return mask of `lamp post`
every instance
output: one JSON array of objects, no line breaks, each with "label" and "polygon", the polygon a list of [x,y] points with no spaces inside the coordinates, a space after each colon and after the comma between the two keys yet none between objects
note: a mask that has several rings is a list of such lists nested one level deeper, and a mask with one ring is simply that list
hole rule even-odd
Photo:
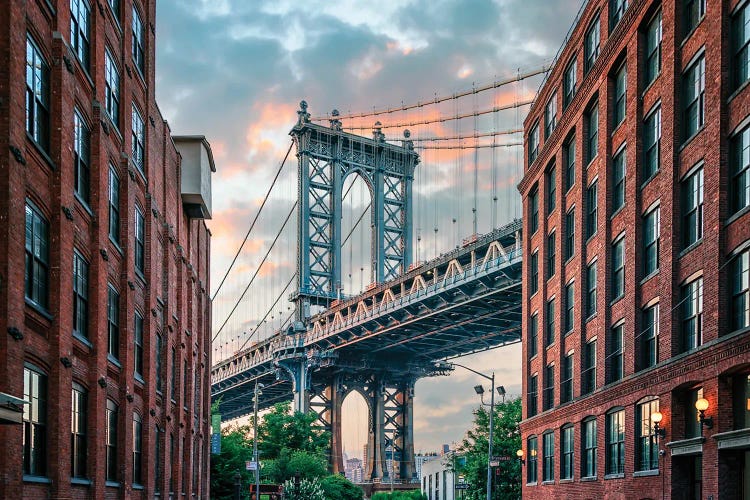
[{"label": "lamp post", "polygon": [[[451,362],[450,365],[454,366],[458,366],[478,375],[490,381],[491,383],[491,396],[489,422],[489,435],[488,454],[487,477],[487,481],[486,500],[491,500],[492,482],[492,468],[491,464],[493,451],[494,425],[494,410],[495,378],[494,372],[489,376],[461,364]],[[474,387],[476,393],[481,396],[480,397],[484,406],[483,398],[484,390],[482,385],[478,385]],[[501,393],[504,399],[505,392],[504,387]]]},{"label": "lamp post", "polygon": [[254,432],[253,455],[253,459],[255,463],[255,490],[256,500],[260,500],[259,490],[260,470],[258,456],[258,396],[262,393],[261,389],[265,386],[256,380],[254,391],[254,423],[253,428]]}]

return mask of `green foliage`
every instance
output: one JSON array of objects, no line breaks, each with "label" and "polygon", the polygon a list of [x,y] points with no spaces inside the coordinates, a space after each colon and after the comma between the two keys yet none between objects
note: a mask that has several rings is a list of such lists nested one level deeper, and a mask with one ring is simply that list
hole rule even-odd
[{"label": "green foliage", "polygon": [[[493,451],[493,456],[510,456],[510,460],[500,462],[499,466],[493,472],[492,500],[516,499],[521,497],[521,468],[515,452],[522,447],[519,426],[521,418],[521,399],[517,398],[495,405]],[[489,413],[483,406],[475,411],[474,427],[469,430],[458,451],[466,458],[458,473],[464,475],[466,482],[471,485],[463,497],[469,500],[480,500],[486,498],[488,437],[489,433]]]},{"label": "green foliage", "polygon": [[324,456],[304,451],[295,451],[284,448],[280,451],[278,458],[271,460],[263,461],[263,476],[271,483],[276,484],[280,484],[289,479],[293,478],[296,473],[299,473],[301,477],[311,479],[318,479],[327,475],[327,464]]},{"label": "green foliage", "polygon": [[221,455],[211,455],[211,488],[212,498],[219,499],[233,499],[235,488],[235,474],[240,471],[243,484],[249,484],[253,479],[252,472],[246,471],[245,462],[252,459],[253,451],[252,442],[249,438],[251,431],[250,427],[245,426],[223,429],[221,437]]},{"label": "green foliage", "polygon": [[374,494],[371,498],[371,500],[427,500],[427,495],[422,494],[420,490],[412,490],[408,491],[394,491],[393,493],[387,492],[379,492]]},{"label": "green foliage", "polygon": [[298,486],[294,480],[289,480],[284,483],[284,496],[286,500],[326,500],[323,490],[317,478],[312,479],[300,479]]},{"label": "green foliage", "polygon": [[326,499],[333,500],[362,500],[363,496],[363,490],[351,482],[342,475],[331,475],[321,479],[321,486],[325,494]]},{"label": "green foliage", "polygon": [[330,439],[330,434],[319,430],[313,426],[317,418],[313,412],[305,414],[298,412],[292,413],[290,409],[290,403],[279,403],[269,413],[265,415],[258,429],[259,448],[261,460],[277,459],[283,449],[309,452],[313,454],[327,456]]}]

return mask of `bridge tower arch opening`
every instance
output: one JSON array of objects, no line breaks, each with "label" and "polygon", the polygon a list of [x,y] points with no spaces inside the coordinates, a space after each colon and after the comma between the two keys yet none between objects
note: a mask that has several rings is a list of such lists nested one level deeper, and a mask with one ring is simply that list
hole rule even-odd
[{"label": "bridge tower arch opening", "polygon": [[[343,451],[349,459],[357,458],[363,460],[359,476],[352,479],[363,481],[366,468],[368,436],[370,413],[370,409],[365,397],[362,393],[355,389],[348,392],[343,398],[341,413],[342,417],[341,433],[342,433],[341,439]],[[346,469],[346,460],[343,465]]]},{"label": "bridge tower arch opening", "polygon": [[341,225],[342,230],[341,261],[342,268],[341,277],[340,298],[357,294],[365,290],[375,280],[377,265],[373,258],[374,254],[375,230],[373,214],[373,190],[372,181],[361,168],[351,169],[343,181]]}]

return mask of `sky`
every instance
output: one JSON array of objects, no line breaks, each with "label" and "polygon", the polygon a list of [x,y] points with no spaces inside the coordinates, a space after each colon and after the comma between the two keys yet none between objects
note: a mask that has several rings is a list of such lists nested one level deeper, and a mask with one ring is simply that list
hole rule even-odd
[{"label": "sky", "polygon": [[[215,293],[290,145],[289,131],[295,123],[300,100],[305,99],[313,116],[325,116],[334,108],[345,114],[426,101],[530,71],[552,62],[580,7],[581,0],[393,0],[382,2],[335,0],[161,0],[157,5],[156,99],[174,134],[204,134],[212,145],[217,171],[213,176],[211,289]],[[423,149],[414,184],[415,261],[425,261],[451,248],[473,232],[475,212],[477,232],[482,233],[520,216],[520,196],[515,188],[522,175],[522,147],[447,150]],[[295,286],[285,287],[295,270],[296,240],[296,162],[293,150],[233,269],[214,300],[214,362],[282,327],[293,309],[285,299]],[[432,452],[463,438],[478,402],[472,386],[486,381],[459,368],[451,376],[419,380],[415,390],[415,451]],[[536,77],[486,92],[411,111],[344,120],[344,126],[363,126],[362,134],[370,136],[375,119],[389,125],[426,121],[533,99],[542,79]],[[353,185],[344,205],[344,232],[348,233],[361,213],[366,215],[342,248],[344,291],[353,295],[370,284],[368,191],[360,179],[348,176],[344,190]],[[522,128],[527,105],[474,118],[411,126],[412,138],[459,136]],[[518,344],[458,360],[495,377],[511,396],[521,393],[521,350]],[[344,448],[350,456],[360,456],[366,433],[367,412],[356,396],[344,402]],[[292,215],[265,262],[261,261],[290,210]],[[497,136],[497,145],[522,142],[520,134]],[[406,125],[383,129],[389,139],[399,139]],[[470,145],[475,139],[423,143],[434,145]],[[475,141],[489,145],[493,138]]]}]

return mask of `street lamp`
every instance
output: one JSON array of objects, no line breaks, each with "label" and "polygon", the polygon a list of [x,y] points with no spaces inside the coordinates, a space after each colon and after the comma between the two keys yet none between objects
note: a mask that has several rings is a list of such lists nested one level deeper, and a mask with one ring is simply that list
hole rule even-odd
[{"label": "street lamp", "polygon": [[[488,460],[487,471],[487,482],[486,499],[491,500],[492,482],[492,468],[491,464],[493,451],[494,423],[495,377],[493,372],[490,377],[469,367],[456,363],[451,362],[447,365],[461,367],[490,381],[491,385],[490,391],[491,395],[490,409],[489,428]],[[473,386],[475,391],[482,399],[482,404],[484,405],[483,399],[484,389],[482,385]],[[500,395],[504,398],[505,390],[499,392],[502,386],[497,388]],[[446,367],[441,364],[440,366]]]},{"label": "street lamp", "polygon": [[504,386],[501,385],[497,387],[497,391],[500,396],[501,396],[503,400],[503,404],[505,402],[505,398],[506,392]]},{"label": "street lamp", "polygon": [[699,413],[699,420],[702,426],[710,429],[713,427],[713,417],[706,417],[705,412],[709,407],[709,402],[705,398],[701,398],[696,401],[695,406]]},{"label": "street lamp", "polygon": [[523,457],[524,457],[524,453],[523,449],[518,449],[516,452],[516,454],[517,458],[522,465],[525,465],[525,461]]},{"label": "street lamp", "polygon": [[264,385],[256,380],[254,391],[254,443],[253,447],[254,449],[253,454],[255,465],[255,490],[256,500],[260,500],[259,488],[260,470],[258,456],[258,435],[257,437],[258,429],[258,396],[262,394],[262,389]]}]

